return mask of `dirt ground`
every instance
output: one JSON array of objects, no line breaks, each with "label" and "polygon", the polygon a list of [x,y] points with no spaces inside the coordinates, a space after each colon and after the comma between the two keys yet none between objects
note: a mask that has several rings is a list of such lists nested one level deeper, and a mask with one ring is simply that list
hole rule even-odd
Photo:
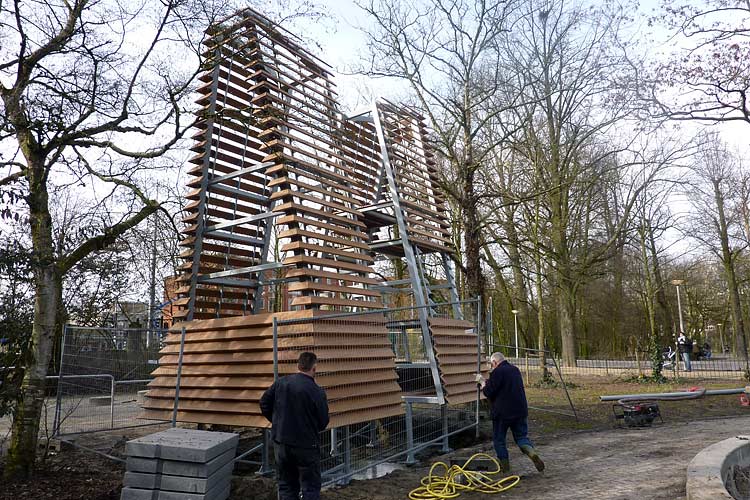
[{"label": "dirt ground", "polygon": [[[712,388],[741,386],[737,381],[682,381],[678,383],[654,385],[595,377],[571,379],[570,395],[574,402],[580,420],[559,414],[571,411],[561,387],[535,387],[532,380],[526,389],[530,406],[530,432],[548,465],[545,475],[538,474],[517,449],[511,447],[511,459],[515,472],[522,476],[521,484],[493,498],[535,498],[553,500],[570,500],[588,497],[600,499],[678,499],[684,497],[685,470],[689,461],[704,447],[714,442],[747,431],[750,426],[750,407],[740,407],[737,396],[722,396],[682,402],[664,402],[660,404],[665,423],[641,430],[615,429],[611,404],[599,403],[598,396],[604,394],[663,392],[701,385]],[[75,449],[66,449],[50,456],[30,482],[1,485],[0,500],[37,499],[81,499],[102,500],[119,498],[123,468],[121,464],[92,453]],[[406,499],[409,491],[417,486],[432,462],[447,457],[423,456],[419,465],[398,470],[380,479],[353,481],[349,486],[327,489],[323,495],[324,500],[387,500]],[[250,470],[236,472],[231,499],[275,500],[273,479],[256,476]],[[122,456],[125,440],[134,437],[133,431],[95,435],[80,439],[80,443],[116,456]],[[451,441],[453,447],[469,446],[451,453],[455,457],[467,457],[477,451],[491,451],[489,436],[490,421],[485,418],[482,422],[483,441],[472,443],[469,436],[461,436]],[[487,499],[486,495],[464,494],[461,498],[465,500]]]}]

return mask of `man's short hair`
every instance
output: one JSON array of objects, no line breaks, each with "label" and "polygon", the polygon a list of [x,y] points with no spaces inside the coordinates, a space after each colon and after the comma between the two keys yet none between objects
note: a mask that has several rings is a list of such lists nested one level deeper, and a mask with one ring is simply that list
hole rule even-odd
[{"label": "man's short hair", "polygon": [[305,351],[300,354],[298,360],[298,370],[305,372],[309,372],[314,367],[317,362],[317,357],[314,353]]},{"label": "man's short hair", "polygon": [[494,361],[498,363],[498,364],[504,361],[505,361],[505,357],[502,353],[498,352],[496,352],[491,355],[490,360],[490,361]]}]

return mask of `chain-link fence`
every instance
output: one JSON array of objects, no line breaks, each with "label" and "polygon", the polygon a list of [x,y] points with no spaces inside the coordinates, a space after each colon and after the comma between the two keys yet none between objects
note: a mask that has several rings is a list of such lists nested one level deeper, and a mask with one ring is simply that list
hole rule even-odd
[{"label": "chain-link fence", "polygon": [[59,374],[49,377],[48,387],[55,402],[53,411],[46,419],[53,436],[60,436],[117,429],[159,423],[139,418],[140,407],[153,371],[157,367],[160,347],[166,332],[152,329],[95,328],[91,327],[66,326],[64,330]]},{"label": "chain-link fence", "polygon": [[[727,357],[691,360],[689,372],[683,360],[667,356],[663,360],[662,377],[653,377],[650,361],[640,354],[629,359],[578,359],[575,366],[565,366],[556,354],[544,350],[544,365],[540,350],[512,346],[488,344],[486,352],[502,352],[510,362],[518,367],[523,375],[529,407],[530,427],[535,434],[557,433],[564,429],[577,430],[588,429],[592,430],[622,426],[622,421],[617,418],[620,404],[600,400],[602,396],[625,395],[636,397],[641,394],[657,399],[663,393],[688,392],[695,396],[678,400],[657,402],[662,418],[658,422],[690,421],[702,418],[746,415],[750,407],[743,403],[737,393],[745,385],[744,360]],[[708,389],[708,395],[702,396],[703,389]],[[721,394],[728,389],[733,392]]]}]

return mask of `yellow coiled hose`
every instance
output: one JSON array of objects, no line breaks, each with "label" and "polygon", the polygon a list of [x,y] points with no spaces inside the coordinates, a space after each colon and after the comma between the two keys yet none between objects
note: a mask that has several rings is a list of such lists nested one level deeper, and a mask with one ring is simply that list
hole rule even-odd
[{"label": "yellow coiled hose", "polygon": [[[409,500],[439,500],[456,498],[463,492],[467,491],[490,494],[498,493],[509,490],[520,482],[520,477],[516,475],[502,477],[498,480],[492,477],[502,473],[499,462],[493,457],[484,453],[477,453],[472,456],[461,466],[456,465],[450,466],[443,462],[437,462],[433,464],[427,476],[421,479],[421,486],[409,492]],[[497,470],[481,472],[469,470],[469,463],[478,458],[490,459],[495,465]],[[439,475],[434,471],[441,468],[445,470],[445,475]],[[455,480],[460,474],[465,478],[462,484]]]}]

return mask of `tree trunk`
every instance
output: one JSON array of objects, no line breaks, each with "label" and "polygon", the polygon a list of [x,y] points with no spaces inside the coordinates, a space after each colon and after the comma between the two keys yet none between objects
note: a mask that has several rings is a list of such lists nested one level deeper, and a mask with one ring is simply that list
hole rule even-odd
[{"label": "tree trunk", "polygon": [[481,232],[480,220],[474,190],[474,175],[468,166],[464,166],[462,209],[464,221],[465,258],[467,295],[469,299],[480,298],[480,307],[484,308],[484,301],[485,283],[481,267]]},{"label": "tree trunk", "polygon": [[520,249],[520,243],[514,220],[512,208],[508,207],[506,210],[506,216],[503,222],[504,229],[508,240],[505,248],[512,271],[513,275],[513,308],[519,310],[518,319],[518,324],[519,334],[524,338],[526,347],[532,347],[533,333],[533,329],[529,320],[529,295],[525,277],[523,273],[523,264]]},{"label": "tree trunk", "polygon": [[623,251],[623,247],[619,244],[613,257],[611,269],[613,280],[613,296],[611,297],[612,305],[612,317],[610,318],[611,326],[612,342],[610,348],[613,354],[617,353],[622,345],[622,340],[623,330],[622,326],[623,320],[624,289],[623,284],[623,271],[625,267]]},{"label": "tree trunk", "polygon": [[748,354],[743,315],[739,294],[738,286],[734,264],[735,259],[729,244],[728,227],[725,214],[725,207],[723,194],[718,180],[714,180],[713,185],[718,217],[719,238],[721,243],[722,257],[722,262],[729,291],[730,301],[730,307],[733,326],[739,345],[741,357],[745,360],[746,376],[750,376],[750,366],[748,366]]},{"label": "tree trunk", "polygon": [[564,366],[574,367],[576,365],[577,353],[577,348],[575,324],[575,315],[576,311],[575,300],[575,293],[570,287],[566,285],[564,277],[558,275],[557,308],[560,327],[562,346],[562,362]]},{"label": "tree trunk", "polygon": [[539,348],[539,360],[542,371],[542,379],[546,381],[551,377],[546,366],[546,347],[543,294],[543,279],[541,259],[541,253],[537,246],[535,253],[535,265],[537,277],[535,281],[536,293],[537,317],[538,340]]},{"label": "tree trunk", "polygon": [[20,393],[20,398],[12,426],[11,442],[4,472],[5,478],[29,478],[32,472],[36,457],[36,446],[45,398],[45,380],[57,334],[58,316],[62,294],[62,280],[55,263],[55,257],[53,253],[52,224],[49,209],[49,202],[44,175],[44,164],[29,164],[29,194],[30,219],[33,251],[35,256],[33,267],[35,279],[35,300],[32,336],[29,348],[29,356]]},{"label": "tree trunk", "polygon": [[[656,290],[656,303],[660,312],[659,317],[661,325],[661,334],[666,335],[675,334],[672,330],[673,325],[671,313],[665,291],[665,285],[661,271],[661,265],[659,261],[653,229],[649,228],[648,234],[649,248],[651,256],[651,262],[653,270],[654,286]],[[673,343],[671,338],[668,343]],[[659,338],[660,341],[664,339]]]}]

